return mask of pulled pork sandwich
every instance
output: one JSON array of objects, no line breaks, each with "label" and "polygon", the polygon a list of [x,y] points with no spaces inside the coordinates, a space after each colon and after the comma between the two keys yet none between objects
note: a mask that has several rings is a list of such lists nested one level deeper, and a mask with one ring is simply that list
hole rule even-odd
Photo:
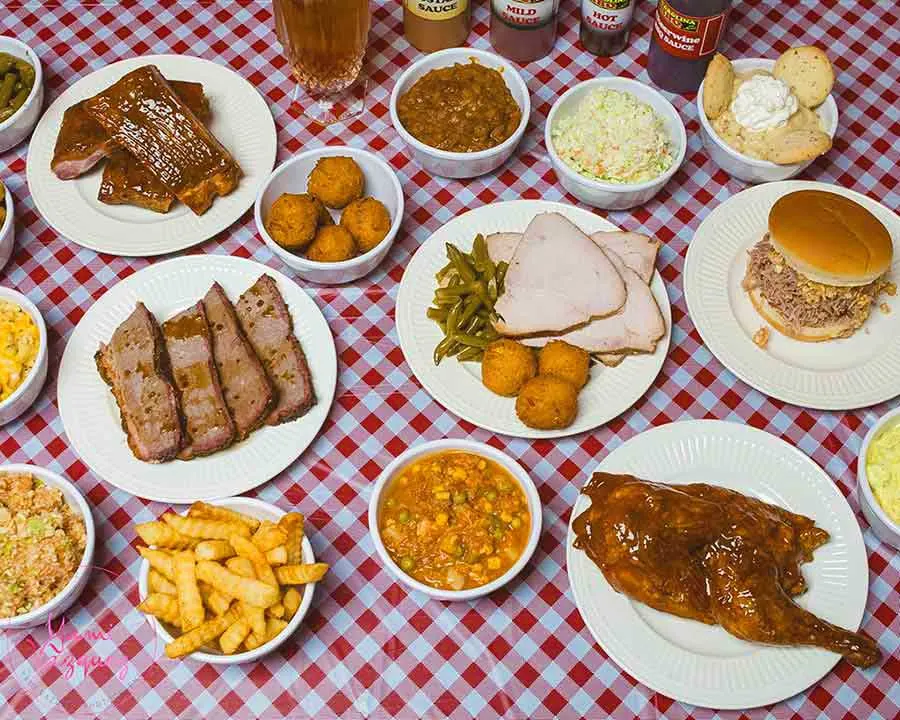
[{"label": "pulled pork sandwich", "polygon": [[865,323],[878,296],[883,292],[894,294],[897,287],[885,278],[893,259],[892,240],[886,228],[873,214],[849,198],[833,193],[815,190],[803,190],[784,195],[773,206],[768,216],[769,233],[750,250],[743,286],[758,313],[779,332],[797,340],[817,342],[850,336]]}]

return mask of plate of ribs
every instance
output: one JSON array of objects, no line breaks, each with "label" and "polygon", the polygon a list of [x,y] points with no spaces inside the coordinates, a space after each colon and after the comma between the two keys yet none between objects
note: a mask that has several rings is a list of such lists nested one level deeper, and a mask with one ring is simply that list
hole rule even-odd
[{"label": "plate of ribs", "polygon": [[683,702],[720,709],[744,709],[777,703],[815,684],[841,660],[863,668],[878,664],[882,656],[876,644],[860,627],[868,593],[868,563],[860,529],[847,501],[831,478],[808,457],[778,437],[745,425],[713,420],[676,422],[641,433],[611,452],[584,486],[572,512],[567,541],[567,568],[574,597],[585,624],[610,658],[647,687]]},{"label": "plate of ribs", "polygon": [[59,370],[58,395],[61,419],[72,446],[94,473],[116,487],[142,498],[176,504],[239,495],[271,479],[296,460],[315,439],[329,411],[335,391],[337,368],[335,347],[328,324],[314,301],[298,286],[282,274],[249,260],[227,256],[197,255],[157,263],[126,278],[100,298],[83,317],[69,338]]},{"label": "plate of ribs", "polygon": [[36,127],[28,152],[27,180],[38,211],[59,234],[86,248],[115,255],[150,256],[173,252],[203,242],[233,224],[253,204],[258,188],[274,167],[277,145],[275,124],[266,102],[251,84],[230,69],[200,58],[164,55],[129,59],[107,66],[75,82],[52,103]]}]

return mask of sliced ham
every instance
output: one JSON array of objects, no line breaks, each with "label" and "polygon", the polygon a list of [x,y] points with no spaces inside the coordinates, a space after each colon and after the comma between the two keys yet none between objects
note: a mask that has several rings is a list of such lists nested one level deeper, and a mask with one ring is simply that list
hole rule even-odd
[{"label": "sliced ham", "polygon": [[[655,351],[656,344],[666,331],[666,325],[652,292],[647,284],[613,252],[609,250],[608,257],[625,280],[627,288],[627,300],[621,312],[609,317],[595,320],[584,326],[561,334],[523,339],[524,344],[534,347],[541,347],[552,339],[561,339],[592,353],[614,354],[629,353],[650,353]],[[609,364],[621,362],[618,358],[607,357]]]},{"label": "sliced ham", "polygon": [[618,312],[625,304],[627,293],[622,277],[604,251],[569,220],[557,213],[538,214],[526,229],[510,262],[505,281],[505,289],[494,307],[501,318],[496,324],[498,332],[512,337],[541,333],[560,332]]}]

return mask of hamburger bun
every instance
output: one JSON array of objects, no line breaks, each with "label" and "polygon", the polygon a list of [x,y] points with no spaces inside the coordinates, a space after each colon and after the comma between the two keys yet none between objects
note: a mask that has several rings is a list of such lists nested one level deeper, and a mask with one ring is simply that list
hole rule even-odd
[{"label": "hamburger bun", "polygon": [[836,286],[859,286],[871,283],[888,271],[893,260],[893,246],[891,237],[884,225],[869,211],[858,203],[843,195],[817,190],[800,190],[783,196],[773,205],[768,218],[770,241],[775,248],[797,272],[818,283]]},{"label": "hamburger bun", "polygon": [[759,288],[755,288],[747,292],[756,311],[771,325],[780,333],[793,339],[806,342],[820,342],[852,336],[857,328],[849,317],[823,326],[815,327],[804,327],[792,328],[783,318],[779,311],[775,308],[763,297]]}]

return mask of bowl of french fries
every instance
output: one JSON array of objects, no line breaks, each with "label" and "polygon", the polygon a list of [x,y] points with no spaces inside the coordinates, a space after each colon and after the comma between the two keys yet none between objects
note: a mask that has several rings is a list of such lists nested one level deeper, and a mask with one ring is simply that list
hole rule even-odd
[{"label": "bowl of french fries", "polygon": [[325,575],[329,565],[315,562],[312,547],[304,533],[304,517],[299,513],[285,511],[257,499],[237,497],[211,503],[195,502],[183,516],[169,511],[158,520],[136,524],[136,535],[147,544],[138,548],[143,558],[139,579],[140,610],[147,615],[165,645],[165,654],[170,658],[184,658],[215,664],[237,664],[254,661],[277,648],[296,630],[311,605],[315,584]]}]

